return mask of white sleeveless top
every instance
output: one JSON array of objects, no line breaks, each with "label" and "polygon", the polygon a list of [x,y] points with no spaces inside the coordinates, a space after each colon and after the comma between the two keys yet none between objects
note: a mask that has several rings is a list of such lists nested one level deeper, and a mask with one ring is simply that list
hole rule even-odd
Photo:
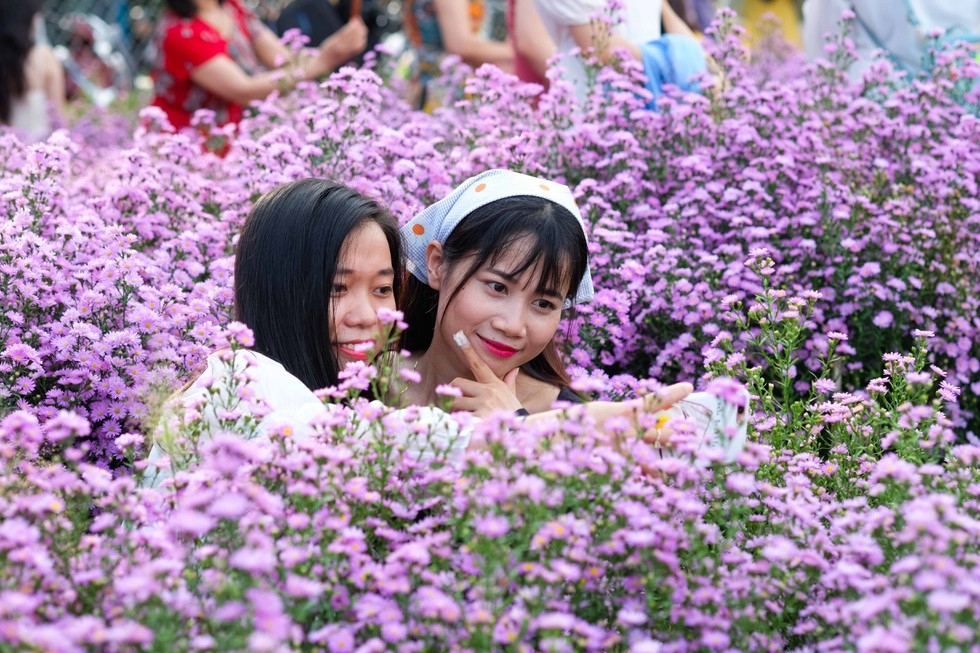
[{"label": "white sleeveless top", "polygon": [[[545,27],[555,44],[557,52],[566,56],[560,62],[564,77],[575,84],[580,99],[586,94],[587,75],[583,61],[580,57],[569,55],[578,46],[571,32],[571,27],[590,24],[592,17],[608,11],[608,0],[534,0],[535,6]],[[624,0],[615,16],[621,21],[614,25],[614,31],[632,44],[639,45],[661,37],[662,0]]]}]

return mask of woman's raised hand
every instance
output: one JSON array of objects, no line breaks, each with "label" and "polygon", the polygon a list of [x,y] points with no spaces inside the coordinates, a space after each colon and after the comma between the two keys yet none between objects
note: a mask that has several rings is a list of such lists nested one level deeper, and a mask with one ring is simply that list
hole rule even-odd
[{"label": "woman's raised hand", "polygon": [[[462,396],[454,399],[452,410],[473,412],[477,417],[485,417],[494,411],[504,410],[515,411],[523,408],[516,395],[516,381],[519,369],[515,368],[502,379],[498,378],[484,361],[478,355],[462,332],[457,332],[453,338],[473,375],[473,379],[457,377],[450,383],[462,392]],[[694,392],[692,384],[684,382],[664,387],[658,392],[627,401],[589,401],[581,407],[594,419],[599,431],[617,444],[624,439],[636,437],[640,414],[665,414],[665,410]],[[670,429],[654,429],[643,432],[643,439],[654,446],[669,443]],[[561,417],[565,411],[552,410],[528,416],[529,420]]]},{"label": "woman's raised hand", "polygon": [[342,27],[321,43],[318,49],[318,60],[325,69],[324,74],[336,69],[351,58],[363,52],[367,44],[368,29],[360,16],[354,16]]},{"label": "woman's raised hand", "polygon": [[477,417],[487,417],[492,411],[503,410],[515,411],[523,408],[516,395],[516,381],[520,368],[513,369],[502,380],[496,376],[483,359],[476,353],[463,332],[459,331],[452,336],[473,375],[473,379],[457,377],[450,384],[462,391],[462,396],[454,399],[452,406],[453,410],[473,412]]}]

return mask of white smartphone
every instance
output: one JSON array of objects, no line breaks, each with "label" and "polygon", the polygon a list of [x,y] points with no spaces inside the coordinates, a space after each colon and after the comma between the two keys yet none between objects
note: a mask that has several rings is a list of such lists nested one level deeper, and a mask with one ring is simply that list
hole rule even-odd
[{"label": "white smartphone", "polygon": [[[681,417],[689,420],[696,425],[697,441],[696,449],[700,451],[708,448],[722,450],[724,463],[733,463],[744,448],[747,437],[747,430],[750,399],[749,393],[743,389],[743,397],[740,405],[722,400],[720,397],[704,392],[693,393],[667,409],[668,416]],[[671,457],[676,455],[669,446],[660,449],[661,457]],[[696,461],[706,465],[705,461]],[[669,417],[665,426],[669,425]]]}]

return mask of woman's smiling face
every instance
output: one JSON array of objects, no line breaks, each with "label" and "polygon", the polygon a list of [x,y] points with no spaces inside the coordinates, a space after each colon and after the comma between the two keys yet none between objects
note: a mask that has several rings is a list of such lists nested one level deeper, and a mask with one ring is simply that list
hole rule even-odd
[{"label": "woman's smiling face", "polygon": [[[460,278],[469,271],[469,259],[458,260],[451,271],[442,256],[442,247],[437,243],[429,244],[430,285],[439,291],[435,340],[451,345],[454,332],[462,331],[480,356],[499,377],[537,357],[553,338],[559,326],[562,307],[568,288],[540,288],[540,270],[534,264],[519,274],[515,273],[536,243],[529,237],[517,241],[494,260],[489,261],[467,279]],[[449,346],[448,351],[455,351],[455,346]]]},{"label": "woman's smiling face", "polygon": [[348,362],[366,360],[369,348],[376,354],[384,344],[385,334],[381,334],[381,324],[378,318],[378,309],[395,310],[396,306],[393,290],[394,273],[389,245],[382,228],[374,222],[368,222],[349,234],[342,247],[339,262],[331,291],[330,314],[330,333],[338,363],[338,367],[342,369]]}]

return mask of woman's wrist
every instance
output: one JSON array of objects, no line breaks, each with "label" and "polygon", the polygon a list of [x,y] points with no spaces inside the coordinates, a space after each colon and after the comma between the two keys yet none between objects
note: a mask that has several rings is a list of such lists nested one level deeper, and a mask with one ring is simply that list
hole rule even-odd
[{"label": "woman's wrist", "polygon": [[300,82],[306,81],[310,76],[303,62],[301,62],[294,66],[291,72],[294,89]]},{"label": "woman's wrist", "polygon": [[285,65],[277,69],[271,73],[275,85],[280,93],[286,93],[292,90],[301,82],[308,78],[308,72],[301,62],[293,62]]}]

